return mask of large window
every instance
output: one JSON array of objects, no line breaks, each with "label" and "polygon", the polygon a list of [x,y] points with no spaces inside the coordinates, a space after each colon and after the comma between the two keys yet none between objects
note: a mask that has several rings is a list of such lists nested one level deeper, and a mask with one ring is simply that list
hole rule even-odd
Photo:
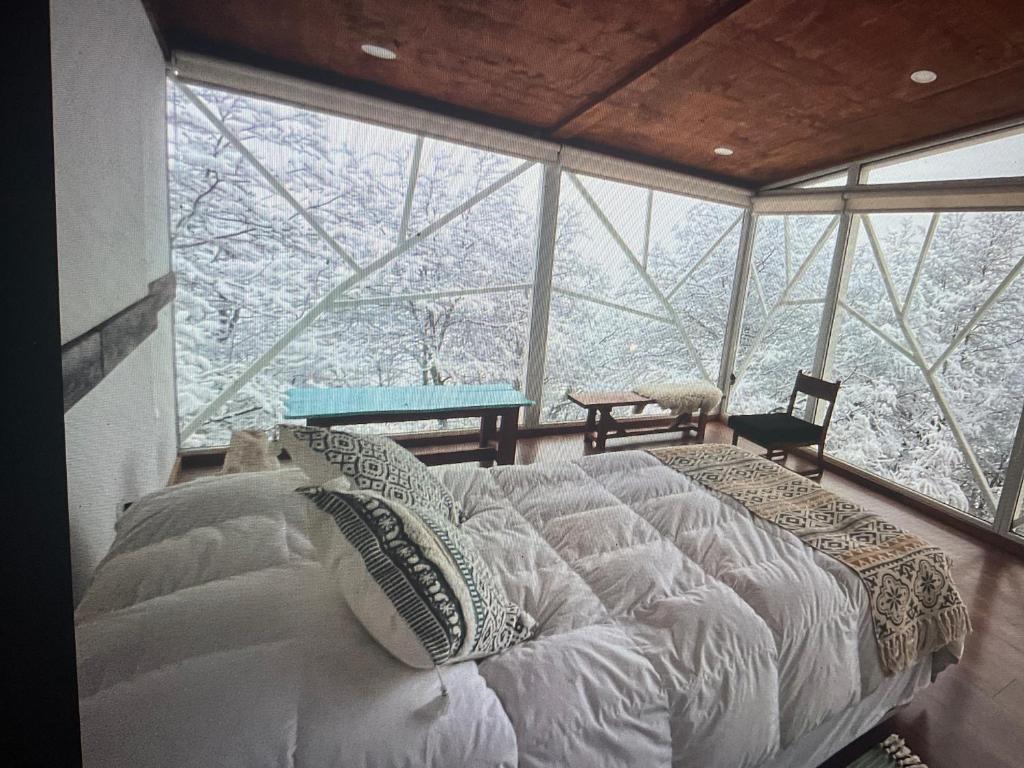
[{"label": "large window", "polygon": [[798,370],[812,371],[835,244],[838,219],[837,215],[763,215],[757,219],[743,319],[733,374],[735,381],[730,398],[729,410],[736,413],[765,412],[783,408],[788,400]]},{"label": "large window", "polygon": [[[729,412],[764,412],[784,407],[798,369],[843,380],[827,449],[835,456],[1000,528],[1024,533],[1015,486],[1022,460],[1013,448],[1024,399],[1024,221],[1013,181],[981,191],[950,192],[954,180],[1024,175],[1024,133],[1019,129],[867,166],[861,177],[880,191],[828,197],[827,188],[846,183],[846,171],[800,184],[824,213],[787,213],[785,196],[750,216],[741,208],[563,170],[548,172],[536,162],[225,91],[171,82],[167,95],[172,255],[178,279],[175,322],[178,410],[183,448],[225,444],[232,429],[271,426],[282,418],[287,389],[298,386],[444,385],[501,382],[544,392],[533,418],[554,422],[583,418],[566,396],[578,389],[630,389],[639,384],[694,378],[731,380]],[[743,313],[732,333],[728,328],[735,284],[743,285]],[[885,183],[943,181],[926,191],[885,191]],[[748,270],[735,274],[744,231],[750,231]],[[720,372],[726,339],[735,340],[735,358]],[[553,253],[544,227],[557,215]],[[541,210],[558,192],[558,209]],[[546,316],[531,317],[531,310],[550,306]],[[416,427],[459,427],[434,421]]]},{"label": "large window", "polygon": [[820,177],[794,185],[797,189],[817,189],[837,187],[841,187],[846,185],[848,178],[848,172],[844,171]]},{"label": "large window", "polygon": [[518,385],[523,374],[541,169],[530,162],[212,89],[169,85],[169,158],[173,263],[178,277],[175,324],[178,408],[184,447],[225,444],[231,429],[270,426],[281,418],[285,392],[296,385],[355,386],[506,382]]},{"label": "large window", "polygon": [[841,296],[832,373],[843,381],[830,440],[830,453],[977,517],[992,521],[1005,479],[1024,394],[1024,282],[1019,277],[1024,264],[1024,212],[947,212],[928,214],[885,213],[861,215],[844,292]]},{"label": "large window", "polygon": [[[538,230],[541,168],[539,164],[224,91],[172,83],[169,88],[169,152],[173,258],[180,285],[175,309],[178,405],[183,447],[225,444],[232,429],[271,426],[282,418],[286,391],[295,386],[369,386],[507,382],[524,389]],[[564,172],[562,176],[547,347],[538,365],[545,365],[541,418],[558,421],[582,416],[565,397],[574,388],[628,388],[643,382],[718,377],[743,215],[740,208]]]},{"label": "large window", "polygon": [[882,184],[1015,177],[1024,177],[1024,128],[1017,127],[1011,129],[987,134],[977,138],[876,163],[866,167],[863,174],[865,183]]},{"label": "large window", "polygon": [[543,418],[556,421],[582,418],[583,412],[567,400],[566,394],[577,389],[629,389],[641,383],[701,378],[717,382],[741,228],[743,209],[565,172],[562,177],[544,385]]}]

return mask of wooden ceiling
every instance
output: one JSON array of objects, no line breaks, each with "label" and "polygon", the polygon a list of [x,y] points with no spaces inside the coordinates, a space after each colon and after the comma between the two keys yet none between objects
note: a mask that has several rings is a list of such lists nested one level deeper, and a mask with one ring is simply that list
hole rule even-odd
[{"label": "wooden ceiling", "polygon": [[[159,36],[169,49],[191,50],[282,71],[535,136],[757,187],[880,152],[1024,115],[1024,0],[686,0],[219,0],[145,0]],[[399,53],[396,61],[375,60],[359,51],[366,41],[390,45]],[[938,81],[918,86],[908,76],[917,68],[937,71]],[[716,145],[736,150],[730,158],[714,155]]]}]

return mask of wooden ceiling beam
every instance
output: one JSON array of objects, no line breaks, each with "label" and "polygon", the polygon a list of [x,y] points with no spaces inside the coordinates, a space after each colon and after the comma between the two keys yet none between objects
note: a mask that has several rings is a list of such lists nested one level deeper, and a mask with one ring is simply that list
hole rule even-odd
[{"label": "wooden ceiling beam", "polygon": [[586,115],[591,112],[615,94],[626,88],[752,1],[753,0],[732,0],[724,4],[700,25],[681,34],[653,54],[642,59],[626,74],[561,118],[550,130],[549,136],[556,140],[572,138],[577,132],[586,129]]}]

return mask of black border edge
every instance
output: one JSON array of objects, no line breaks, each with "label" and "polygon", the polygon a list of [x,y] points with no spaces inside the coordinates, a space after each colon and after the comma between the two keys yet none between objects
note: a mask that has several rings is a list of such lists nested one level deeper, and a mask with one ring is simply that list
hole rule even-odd
[{"label": "black border edge", "polygon": [[5,315],[5,378],[14,394],[8,396],[5,414],[3,513],[5,518],[0,577],[4,589],[2,693],[6,701],[4,765],[59,766],[81,765],[81,758],[65,454],[59,314],[49,11],[48,2],[29,2],[10,7],[2,32],[7,61],[4,82],[5,117],[2,122],[5,176],[0,213],[7,246],[2,307]]}]

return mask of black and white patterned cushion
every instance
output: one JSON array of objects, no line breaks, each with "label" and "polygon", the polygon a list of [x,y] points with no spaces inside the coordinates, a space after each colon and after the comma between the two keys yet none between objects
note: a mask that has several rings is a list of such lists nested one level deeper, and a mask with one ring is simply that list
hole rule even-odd
[{"label": "black and white patterned cushion", "polygon": [[317,427],[279,425],[280,441],[291,457],[314,483],[321,485],[342,477],[352,490],[374,491],[389,499],[396,500],[424,515],[440,514],[457,525],[461,522],[461,508],[450,492],[432,472],[410,452],[387,437],[363,435]]},{"label": "black and white patterned cushion", "polygon": [[371,492],[337,491],[333,482],[326,487],[299,488],[317,507],[310,511],[310,535],[328,572],[333,575],[354,613],[377,641],[404,663],[421,668],[492,655],[530,636],[535,621],[508,597],[478,554],[469,537],[446,519],[436,516],[423,517],[399,502]]}]

